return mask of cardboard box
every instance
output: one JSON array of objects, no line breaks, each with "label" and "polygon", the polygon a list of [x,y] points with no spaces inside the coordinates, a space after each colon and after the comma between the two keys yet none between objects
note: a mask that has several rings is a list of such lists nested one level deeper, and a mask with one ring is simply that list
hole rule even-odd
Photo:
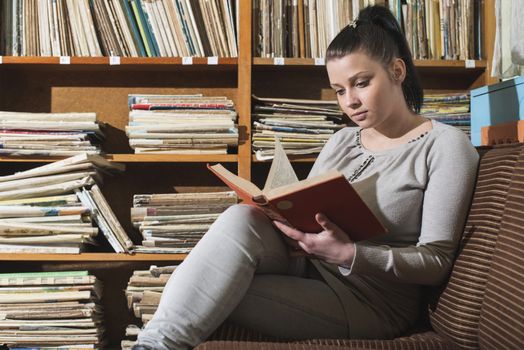
[{"label": "cardboard box", "polygon": [[477,89],[471,90],[471,138],[473,145],[477,146],[481,145],[481,131],[482,127],[506,123],[515,122],[519,120],[524,120],[524,75],[496,84],[482,87]]},{"label": "cardboard box", "polygon": [[481,144],[484,145],[491,145],[513,143],[524,143],[524,120],[519,120],[521,121],[500,124],[496,125],[482,127],[481,132],[482,137]]}]

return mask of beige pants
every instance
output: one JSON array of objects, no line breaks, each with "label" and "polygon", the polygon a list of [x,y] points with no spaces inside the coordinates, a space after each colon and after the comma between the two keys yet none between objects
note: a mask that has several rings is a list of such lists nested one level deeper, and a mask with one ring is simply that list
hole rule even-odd
[{"label": "beige pants", "polygon": [[290,258],[281,234],[272,225],[270,220],[258,209],[245,205],[235,205],[223,213],[172,276],[166,286],[158,309],[153,318],[140,334],[138,343],[156,349],[186,349],[194,347],[204,340],[227,318],[236,323],[274,337],[290,339],[317,338],[348,338],[346,318],[338,297],[304,258]]}]

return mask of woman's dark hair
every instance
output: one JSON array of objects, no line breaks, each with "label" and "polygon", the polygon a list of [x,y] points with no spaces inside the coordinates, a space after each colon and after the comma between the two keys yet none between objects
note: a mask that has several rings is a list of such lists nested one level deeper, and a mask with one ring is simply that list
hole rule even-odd
[{"label": "woman's dark hair", "polygon": [[357,19],[347,26],[335,37],[327,48],[326,57],[326,61],[341,58],[351,53],[361,51],[365,53],[383,64],[386,69],[394,59],[399,58],[404,61],[406,68],[406,77],[402,84],[402,88],[404,96],[409,108],[418,113],[423,103],[423,91],[420,84],[419,78],[414,66],[410,49],[406,39],[394,15],[386,8],[382,6],[369,6],[360,11]]}]

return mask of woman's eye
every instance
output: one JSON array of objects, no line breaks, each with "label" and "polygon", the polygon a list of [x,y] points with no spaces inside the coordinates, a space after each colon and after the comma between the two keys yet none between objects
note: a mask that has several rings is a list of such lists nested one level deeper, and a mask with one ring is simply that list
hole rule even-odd
[{"label": "woman's eye", "polygon": [[344,90],[337,90],[335,91],[337,95],[343,95],[344,94]]},{"label": "woman's eye", "polygon": [[363,80],[365,81],[359,81],[354,85],[357,87],[366,87],[369,83],[369,81],[367,80]]}]

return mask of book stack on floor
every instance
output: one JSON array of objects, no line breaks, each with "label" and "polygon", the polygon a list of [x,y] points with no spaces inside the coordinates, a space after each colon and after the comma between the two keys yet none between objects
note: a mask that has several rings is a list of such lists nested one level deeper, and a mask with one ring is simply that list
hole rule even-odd
[{"label": "book stack on floor", "polygon": [[274,157],[275,138],[278,138],[288,155],[311,155],[318,154],[330,137],[338,130],[346,126],[343,116],[336,101],[309,100],[272,98],[261,98],[254,96],[255,102],[253,117],[254,121],[253,128],[253,148],[258,160],[265,160]]},{"label": "book stack on floor", "polygon": [[[169,278],[176,268],[176,266],[171,266],[161,267],[151,266],[149,270],[144,270],[134,271],[129,281],[125,292],[129,309],[133,311],[134,315],[141,320],[144,326],[150,320],[158,307],[163,290]],[[129,325],[126,330],[126,340],[122,341],[121,346],[123,350],[131,349],[136,341],[140,328],[135,325]]]},{"label": "book stack on floor", "polygon": [[96,154],[101,152],[97,145],[103,138],[95,113],[44,113],[10,112],[0,111],[0,155],[21,156],[52,156],[67,157],[83,153]]},{"label": "book stack on floor", "polygon": [[143,237],[142,245],[133,247],[133,251],[143,253],[189,253],[196,244],[208,230],[211,225],[223,211],[238,201],[236,194],[232,191],[225,192],[181,193],[165,194],[143,194],[135,195],[133,199],[133,207],[131,211],[131,217],[134,226],[139,229]]},{"label": "book stack on floor", "polygon": [[136,153],[175,154],[227,154],[229,148],[238,146],[238,129],[235,123],[237,117],[233,101],[225,97],[211,97],[197,94],[195,95],[129,95],[128,102],[130,110],[129,117],[129,124],[126,129],[130,144]]},{"label": "book stack on floor", "polygon": [[103,316],[100,302],[102,285],[97,279],[86,271],[62,271],[58,272],[35,272],[0,274],[0,312],[2,316],[0,323],[0,343],[5,344],[12,349],[16,348],[63,349],[94,349],[103,347]]},{"label": "book stack on floor", "polygon": [[470,136],[471,127],[470,106],[470,97],[469,93],[449,93],[447,94],[426,94],[424,97],[424,102],[420,114],[425,117],[450,125],[455,126]]},{"label": "book stack on floor", "polygon": [[109,162],[98,155],[83,154],[28,170],[0,177],[0,253],[79,253],[89,245],[95,245],[98,229],[94,224],[99,227],[113,248],[118,252],[128,251],[132,244],[105,200],[96,183],[102,179],[102,174],[114,171],[120,171],[124,169],[123,165]]}]

